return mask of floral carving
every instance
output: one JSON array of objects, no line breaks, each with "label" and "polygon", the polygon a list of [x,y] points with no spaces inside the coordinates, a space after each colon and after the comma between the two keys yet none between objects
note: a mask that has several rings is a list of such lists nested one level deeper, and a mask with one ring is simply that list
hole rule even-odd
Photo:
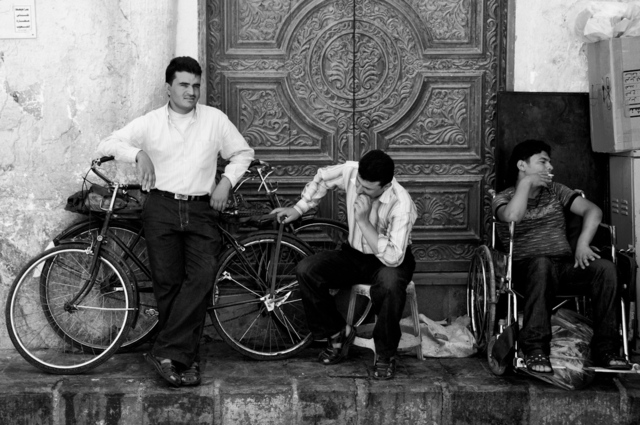
[{"label": "floral carving", "polygon": [[[239,126],[252,145],[272,152],[276,178],[299,182],[312,177],[329,156],[332,163],[357,159],[362,153],[375,148],[390,148],[400,153],[395,172],[401,177],[437,176],[443,182],[479,175],[483,179],[467,193],[431,193],[415,197],[420,213],[414,240],[414,251],[418,260],[426,263],[427,271],[470,260],[475,243],[469,240],[469,211],[477,211],[476,199],[481,202],[484,215],[479,222],[487,225],[491,216],[487,190],[495,181],[495,119],[497,90],[504,89],[507,2],[492,0],[207,0],[207,103],[222,109],[235,108],[239,113]],[[308,154],[298,163],[280,162],[277,152],[292,143]],[[482,75],[473,87],[451,87],[451,75]],[[332,216],[346,217],[343,199],[336,196]],[[418,89],[426,79],[433,83],[424,104],[418,104],[423,95]],[[431,241],[431,235],[438,233],[447,228],[447,241]],[[282,85],[276,89],[265,88],[275,74]],[[402,119],[411,116],[413,121],[396,136]],[[229,91],[229,81],[242,81],[242,90]],[[315,134],[330,134],[332,147]],[[446,86],[437,86],[442,77],[448,78]],[[458,160],[458,152],[463,152],[464,160]],[[392,138],[380,137],[386,134],[395,134]]]},{"label": "floral carving", "polygon": [[432,94],[418,121],[406,132],[399,135],[392,140],[392,145],[403,146],[418,146],[422,145],[433,146],[467,146],[469,138],[468,114],[469,94],[468,89],[457,89],[453,90],[435,89]]},{"label": "floral carving", "polygon": [[240,91],[240,108],[241,112],[240,127],[241,132],[253,147],[278,147],[287,146],[304,147],[312,146],[314,142],[310,136],[291,126],[289,115],[277,98],[276,92],[272,90],[251,90],[245,89]]},{"label": "floral carving", "polygon": [[239,23],[238,36],[241,41],[268,41],[275,40],[278,31],[281,27],[282,21],[285,19],[293,5],[291,0],[236,0],[238,3],[238,19]]},{"label": "floral carving", "polygon": [[426,262],[437,262],[458,260],[470,261],[478,245],[472,244],[464,244],[442,245],[431,244],[427,245],[417,244],[412,244],[412,251],[417,261]]},{"label": "floral carving", "polygon": [[472,164],[455,164],[440,163],[436,164],[396,164],[396,173],[403,175],[459,175],[485,175],[490,169],[489,165],[480,163]]},{"label": "floral carving", "polygon": [[461,194],[439,194],[438,196],[427,194],[419,199],[415,200],[418,211],[418,219],[415,226],[435,227],[439,228],[448,227],[466,227],[467,224],[466,211],[467,198]]},{"label": "floral carving", "polygon": [[410,0],[409,2],[413,7],[424,22],[426,22],[433,39],[438,42],[467,42],[470,38],[470,30],[469,25],[472,15],[471,4],[476,0]]}]

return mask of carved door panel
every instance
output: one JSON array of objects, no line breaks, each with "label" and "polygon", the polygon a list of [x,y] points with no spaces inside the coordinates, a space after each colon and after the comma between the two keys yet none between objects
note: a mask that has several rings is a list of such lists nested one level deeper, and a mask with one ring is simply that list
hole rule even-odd
[{"label": "carved door panel", "polygon": [[[502,81],[500,57],[506,8],[497,0],[207,0],[207,103],[226,112],[256,151],[256,156],[277,165],[276,177],[280,182],[279,193],[294,200],[319,167],[357,158],[370,149],[384,149],[395,159],[397,180],[411,192],[419,213],[412,237],[419,272],[467,270],[473,249],[483,237],[485,225],[490,215],[485,187],[494,181],[495,98]],[[343,197],[334,193],[322,202],[320,215],[345,218]]]}]

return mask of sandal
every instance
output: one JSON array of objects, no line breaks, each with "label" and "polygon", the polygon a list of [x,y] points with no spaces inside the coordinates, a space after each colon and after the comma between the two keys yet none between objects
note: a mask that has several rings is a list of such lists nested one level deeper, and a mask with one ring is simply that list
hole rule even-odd
[{"label": "sandal", "polygon": [[374,379],[381,380],[385,380],[394,379],[396,372],[396,357],[392,357],[387,359],[380,358],[376,360],[374,367],[374,371],[373,375]]},{"label": "sandal", "polygon": [[[615,353],[610,351],[605,353],[601,355],[597,364],[600,367],[611,370],[630,370],[632,367],[630,363],[623,357]],[[611,364],[615,362],[624,362],[624,364]]]},{"label": "sandal", "polygon": [[[346,328],[341,330],[338,336],[334,338],[327,338],[327,346],[320,354],[318,360],[325,365],[331,365],[336,364],[344,360],[347,356],[349,348],[355,339],[356,330],[352,328],[348,336],[346,334]],[[340,347],[335,347],[334,344],[340,344]]]},{"label": "sandal", "polygon": [[[554,374],[553,369],[549,357],[541,351],[536,351],[532,353],[524,356],[524,361],[527,368],[528,372],[536,374]],[[537,366],[547,367],[551,370],[540,371],[533,368]]]},{"label": "sandal", "polygon": [[201,377],[199,365],[196,361],[190,367],[184,370],[181,374],[181,381],[183,386],[196,386],[200,385],[201,381]]},{"label": "sandal", "polygon": [[159,375],[173,386],[178,388],[182,384],[180,375],[178,373],[175,365],[173,361],[167,362],[162,362],[156,357],[150,353],[145,353],[144,357],[147,362],[155,368]]}]

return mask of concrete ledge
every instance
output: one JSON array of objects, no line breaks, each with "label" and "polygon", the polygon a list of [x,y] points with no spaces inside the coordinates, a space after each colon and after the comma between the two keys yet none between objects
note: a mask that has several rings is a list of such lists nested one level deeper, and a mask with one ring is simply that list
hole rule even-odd
[{"label": "concrete ledge", "polygon": [[203,345],[203,385],[196,388],[169,388],[145,363],[140,352],[116,355],[104,365],[84,375],[60,376],[41,373],[26,362],[14,351],[1,352],[0,364],[3,385],[0,389],[0,424],[324,424],[494,424],[541,424],[570,423],[593,424],[623,424],[640,422],[640,375],[599,375],[589,387],[580,391],[566,391],[524,375],[492,376],[483,358],[418,360],[413,356],[403,356],[400,360],[397,379],[385,382],[371,380],[372,353],[354,346],[351,357],[343,364],[327,367],[315,362],[318,348],[310,348],[295,359],[271,362],[259,362],[245,359],[220,342],[210,342]]}]

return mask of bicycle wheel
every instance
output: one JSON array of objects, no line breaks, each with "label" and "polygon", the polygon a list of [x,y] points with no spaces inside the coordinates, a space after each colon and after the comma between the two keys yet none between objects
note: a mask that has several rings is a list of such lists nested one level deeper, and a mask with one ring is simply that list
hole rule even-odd
[{"label": "bicycle wheel", "polygon": [[[106,249],[101,253],[93,271],[91,267],[94,256],[88,243],[61,244],[46,251],[33,259],[23,268],[14,281],[9,291],[5,312],[8,333],[16,349],[29,362],[43,371],[60,374],[77,374],[91,369],[106,361],[120,346],[126,337],[133,318],[133,292],[124,269]],[[95,281],[86,294],[73,304],[69,304],[92,276],[94,270]]]},{"label": "bicycle wheel", "polygon": [[336,220],[311,217],[309,218],[303,218],[299,225],[294,224],[293,233],[312,247],[315,252],[326,250],[331,250],[340,249],[343,243],[347,243],[349,234],[348,226],[344,223]]},{"label": "bicycle wheel", "polygon": [[[109,236],[106,241],[106,245],[115,255],[119,259],[125,262],[130,282],[136,283],[139,310],[133,326],[119,351],[126,351],[142,345],[154,337],[157,332],[158,316],[157,305],[153,291],[152,282],[149,269],[149,262],[146,241],[142,233],[141,223],[133,220],[111,220],[109,224]],[[93,220],[76,225],[64,231],[53,240],[55,241],[93,241],[101,231],[102,222]]]},{"label": "bicycle wheel", "polygon": [[[241,241],[244,251],[229,248],[221,255],[212,294],[212,305],[209,311],[214,326],[221,337],[233,348],[244,355],[259,360],[280,359],[292,356],[310,344],[312,339],[307,326],[295,271],[299,260],[313,253],[306,245],[290,235],[283,235],[276,267],[272,267],[272,257],[277,241],[277,232],[263,232],[249,236]],[[269,294],[275,269],[275,296]]]}]

